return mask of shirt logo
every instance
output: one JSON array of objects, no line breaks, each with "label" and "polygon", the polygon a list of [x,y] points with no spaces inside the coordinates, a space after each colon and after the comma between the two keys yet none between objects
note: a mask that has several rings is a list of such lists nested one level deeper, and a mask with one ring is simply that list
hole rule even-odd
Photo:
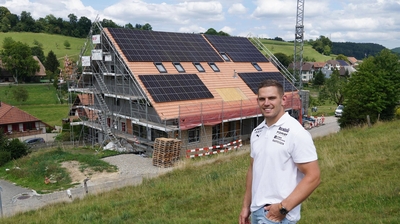
[{"label": "shirt logo", "polygon": [[287,136],[290,130],[289,128],[285,128],[279,127],[279,128],[276,133],[272,141],[282,145],[284,145],[286,140],[286,136]]}]

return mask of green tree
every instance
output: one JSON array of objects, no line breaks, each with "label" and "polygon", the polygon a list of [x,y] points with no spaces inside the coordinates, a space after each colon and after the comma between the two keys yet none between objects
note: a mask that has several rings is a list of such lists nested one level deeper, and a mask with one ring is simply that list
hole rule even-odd
[{"label": "green tree", "polygon": [[69,49],[71,45],[70,44],[68,40],[65,40],[64,43],[65,48]]},{"label": "green tree", "polygon": [[400,99],[399,88],[400,90],[400,65],[398,56],[392,53],[388,49],[384,49],[378,54],[375,57],[371,56],[364,60],[357,72],[353,73],[349,80],[349,84],[345,90],[346,97],[345,106],[343,111],[343,115],[339,120],[340,125],[342,128],[366,123],[367,119],[369,115],[371,123],[375,123],[378,119],[389,120],[393,118],[395,113],[395,108]]},{"label": "green tree", "polygon": [[140,28],[143,30],[147,30],[151,31],[152,30],[152,26],[148,23],[147,23]]},{"label": "green tree", "polygon": [[213,28],[209,28],[205,33],[205,34],[214,35],[218,35],[218,32]]},{"label": "green tree", "polygon": [[52,50],[50,50],[46,58],[44,66],[45,66],[46,70],[47,70],[53,73],[53,74],[57,72],[60,65],[59,61],[58,61],[56,56]]},{"label": "green tree", "polygon": [[291,58],[285,54],[283,53],[277,52],[279,53],[275,53],[274,56],[278,59],[281,64],[287,68],[289,65],[291,61]]},{"label": "green tree", "polygon": [[316,73],[313,81],[313,85],[318,86],[320,86],[324,85],[325,81],[325,77],[321,70]]},{"label": "green tree", "polygon": [[35,46],[31,47],[32,53],[33,56],[37,56],[42,63],[46,62],[45,61],[45,58],[43,50],[43,45],[39,42],[36,40],[35,39],[33,43],[34,45]]},{"label": "green tree", "polygon": [[320,89],[319,96],[319,100],[322,102],[326,100],[329,100],[334,102],[338,105],[343,104],[345,97],[344,91],[347,84],[347,80],[346,77],[341,77],[338,70],[336,69],[335,69],[329,78],[325,80],[325,85]]},{"label": "green tree", "polygon": [[20,103],[20,105],[23,101],[24,102],[28,99],[29,95],[28,91],[22,86],[18,86],[12,89],[12,93],[13,99]]},{"label": "green tree", "polygon": [[343,60],[349,62],[347,57],[346,56],[342,54],[338,54],[336,58],[336,60]]},{"label": "green tree", "polygon": [[32,50],[28,45],[18,41],[18,42],[14,41],[11,37],[6,37],[3,41],[3,49],[1,52],[1,59],[6,70],[7,70],[13,75],[16,80],[25,80],[29,76],[33,76],[40,68],[38,63],[32,56]]}]

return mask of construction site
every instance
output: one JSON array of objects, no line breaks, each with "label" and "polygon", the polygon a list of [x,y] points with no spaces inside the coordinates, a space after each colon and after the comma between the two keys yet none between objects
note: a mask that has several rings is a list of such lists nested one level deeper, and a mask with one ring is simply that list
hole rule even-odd
[{"label": "construction site", "polygon": [[141,152],[152,155],[156,139],[174,139],[180,142],[179,149],[181,158],[190,150],[202,148],[217,149],[232,147],[237,148],[243,142],[248,140],[253,129],[264,120],[257,105],[257,91],[259,83],[266,79],[276,79],[283,85],[287,100],[286,111],[301,122],[302,116],[308,107],[307,92],[300,91],[294,75],[287,71],[271,53],[264,46],[256,36],[241,37],[165,32],[117,28],[103,28],[97,19],[94,23],[80,54],[79,60],[66,78],[70,95],[71,105],[68,122],[71,128],[78,126],[83,127],[79,133],[71,132],[71,139],[89,145],[98,145],[104,148],[126,152]]}]

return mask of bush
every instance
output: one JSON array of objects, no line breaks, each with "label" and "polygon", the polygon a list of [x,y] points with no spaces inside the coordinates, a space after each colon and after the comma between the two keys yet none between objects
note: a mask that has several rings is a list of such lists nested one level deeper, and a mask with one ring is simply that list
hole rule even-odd
[{"label": "bush", "polygon": [[2,166],[11,160],[11,153],[7,151],[0,151],[0,166]]},{"label": "bush", "polygon": [[11,159],[17,159],[22,157],[28,154],[28,150],[29,150],[27,145],[19,140],[20,139],[14,139],[10,141],[6,147],[7,151],[11,153]]},{"label": "bush", "polygon": [[395,117],[396,119],[400,119],[400,107],[397,107],[395,111]]}]

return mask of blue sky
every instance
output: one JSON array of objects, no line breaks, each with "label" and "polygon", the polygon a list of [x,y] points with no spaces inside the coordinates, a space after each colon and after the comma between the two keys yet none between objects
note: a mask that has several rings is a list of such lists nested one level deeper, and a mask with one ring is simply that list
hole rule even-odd
[{"label": "blue sky", "polygon": [[[68,14],[73,13],[79,18],[85,16],[94,21],[97,15],[101,19],[110,19],[120,25],[131,24],[142,24],[149,23],[157,31],[186,32],[203,33],[209,28],[223,31],[235,36],[245,36],[249,35],[268,38],[280,37],[287,41],[292,41],[294,37],[296,18],[297,0],[213,0],[209,1],[205,0],[124,0],[118,1],[90,0],[0,0],[0,5],[7,7],[13,13],[19,15],[23,11],[30,12],[33,18],[37,19],[50,14],[67,20]],[[315,39],[322,35],[329,37],[333,42],[378,43],[390,49],[400,46],[400,0],[304,0],[305,9],[304,11],[305,39]]]}]

